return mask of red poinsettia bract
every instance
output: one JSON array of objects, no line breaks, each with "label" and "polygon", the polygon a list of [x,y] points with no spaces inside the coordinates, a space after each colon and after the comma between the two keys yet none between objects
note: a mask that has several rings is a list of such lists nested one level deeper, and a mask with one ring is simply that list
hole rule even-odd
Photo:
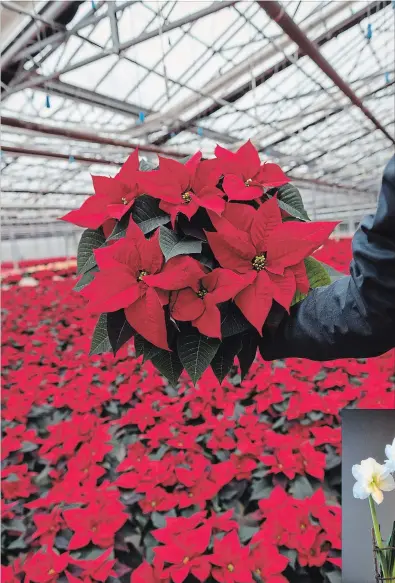
[{"label": "red poinsettia bract", "polygon": [[139,185],[139,178],[142,174],[139,170],[139,163],[138,150],[136,149],[129,157],[123,165],[121,169],[115,177],[99,176],[92,176],[93,185],[95,194],[86,199],[79,209],[71,211],[61,218],[63,220],[79,226],[92,229],[96,229],[103,225],[107,221],[114,219],[120,220],[132,206],[137,196],[143,193]]},{"label": "red poinsettia bract", "polygon": [[91,310],[98,313],[114,312],[124,307],[126,317],[133,329],[153,344],[161,348],[168,350],[165,316],[163,308],[168,302],[168,293],[149,286],[145,280],[146,276],[160,272],[163,266],[164,257],[159,245],[159,231],[151,239],[147,239],[137,225],[131,220],[125,237],[111,246],[99,249],[95,253],[97,264],[100,270],[95,276],[94,281],[82,290],[82,295],[89,299]]},{"label": "red poinsettia bract", "polygon": [[[179,321],[190,321],[202,334],[212,337],[221,338],[221,316],[217,305],[233,298],[244,286],[243,277],[228,269],[217,268],[208,273],[198,261],[189,257],[176,257],[168,262],[160,274],[147,277],[146,281],[152,286],[166,290],[175,291],[172,295],[170,303],[170,311],[173,318]],[[185,276],[180,279],[181,272]]]},{"label": "red poinsettia bract", "polygon": [[277,200],[275,196],[262,204],[258,210],[247,205],[227,202],[225,212],[221,218],[210,215],[217,232],[206,232],[210,246],[217,260],[223,268],[230,269],[243,276],[246,286],[235,298],[235,302],[246,318],[261,334],[262,328],[274,300],[288,310],[297,289],[303,293],[308,293],[309,285],[303,260],[323,244],[338,223],[332,222],[301,222],[293,221],[282,223],[281,213]]},{"label": "red poinsettia bract", "polygon": [[218,166],[224,175],[223,188],[229,200],[249,201],[260,198],[264,192],[265,188],[280,186],[290,182],[290,179],[286,176],[278,165],[271,163],[261,163],[258,152],[249,140],[234,153],[218,145],[215,150],[215,154],[218,160]]},{"label": "red poinsettia bract", "polygon": [[182,213],[190,219],[200,207],[210,210],[218,214],[223,212],[225,205],[223,198],[223,192],[216,187],[220,176],[216,159],[201,161],[201,152],[198,152],[184,164],[177,161],[159,156],[159,169],[144,173],[142,180],[144,190],[150,195],[161,200],[160,208],[171,216],[173,227],[178,213]]}]

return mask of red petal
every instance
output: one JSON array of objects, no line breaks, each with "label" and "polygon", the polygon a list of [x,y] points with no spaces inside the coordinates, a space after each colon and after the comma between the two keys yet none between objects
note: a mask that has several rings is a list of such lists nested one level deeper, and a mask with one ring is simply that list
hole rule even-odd
[{"label": "red petal", "polygon": [[177,293],[173,304],[173,299],[172,304],[171,312],[174,319],[181,321],[191,321],[201,316],[205,309],[205,304],[196,294],[196,292],[188,288],[189,289],[182,290]]},{"label": "red petal", "polygon": [[120,220],[126,213],[131,207],[134,203],[134,199],[129,202],[129,204],[111,204],[107,206],[108,216],[115,219]]},{"label": "red petal", "polygon": [[263,325],[268,315],[272,305],[272,301],[273,297],[271,281],[268,275],[265,271],[257,273],[255,281],[239,293],[235,298],[235,302],[246,318],[257,330],[261,335]]},{"label": "red petal", "polygon": [[286,309],[289,310],[289,308],[296,291],[296,286],[295,277],[291,268],[286,268],[283,276],[272,274],[270,275],[270,279],[272,282],[273,299]]},{"label": "red petal", "polygon": [[308,279],[305,264],[303,260],[301,262],[293,266],[292,269],[295,277],[297,289],[302,293],[308,293],[310,287],[310,283]]},{"label": "red petal", "polygon": [[226,269],[218,268],[203,277],[202,281],[203,287],[209,291],[211,299],[217,304],[234,298],[236,294],[249,284],[247,283],[244,278],[230,270]]},{"label": "red petal", "polygon": [[240,203],[227,203],[223,217],[227,220],[238,229],[246,233],[250,233],[251,226],[257,211],[252,207],[248,205]]},{"label": "red petal", "polygon": [[126,235],[125,242],[125,250],[130,257],[136,254],[136,251],[140,257],[139,268],[151,274],[155,274],[161,269],[164,259],[159,243],[159,231],[157,230],[151,239],[146,239],[140,228],[132,221],[130,221]]},{"label": "red petal", "polygon": [[170,569],[172,581],[175,583],[183,583],[188,576],[190,571],[190,567],[188,565],[184,565],[182,566],[178,566]]},{"label": "red petal", "polygon": [[148,286],[144,297],[140,299],[130,306],[125,309],[125,315],[131,326],[142,336],[154,345],[169,351],[167,340],[167,334],[164,311],[161,303],[155,290]]},{"label": "red petal", "polygon": [[254,177],[258,171],[261,163],[260,160],[259,155],[257,150],[249,139],[244,145],[240,147],[236,154],[238,168],[239,167],[243,169],[243,173],[246,179]]},{"label": "red petal", "polygon": [[197,151],[184,165],[188,170],[190,178],[191,182],[199,166],[201,161],[202,155],[201,151]]},{"label": "red petal", "polygon": [[91,540],[91,536],[89,532],[85,531],[81,531],[79,532],[75,532],[71,539],[70,539],[68,547],[68,550],[73,550],[81,548],[86,546]]},{"label": "red petal", "polygon": [[137,175],[138,170],[139,172],[139,160],[138,149],[137,147],[131,155],[130,155],[122,166],[115,178],[125,184],[130,185],[134,185],[136,181]]},{"label": "red petal", "polygon": [[82,295],[90,300],[89,305],[89,309],[93,312],[99,313],[112,312],[129,306],[140,297],[140,287],[134,279],[127,273],[116,270],[112,272],[101,272],[97,273],[93,282],[81,291]]},{"label": "red petal", "polygon": [[78,226],[93,229],[99,228],[109,216],[107,210],[107,202],[105,198],[95,195],[93,195],[86,199],[79,209],[71,211],[62,217],[60,219],[69,222]]},{"label": "red petal", "polygon": [[282,224],[281,212],[276,198],[274,197],[262,204],[255,214],[251,229],[251,239],[256,248],[258,253],[267,250],[267,242],[274,228],[275,228]]},{"label": "red petal", "polygon": [[219,181],[220,177],[222,173],[217,159],[213,159],[207,160],[202,161],[197,168],[191,184],[194,192],[200,195],[203,189],[209,187],[209,188],[216,187]]},{"label": "red petal", "polygon": [[280,186],[287,183],[291,181],[284,173],[280,167],[276,164],[265,162],[261,167],[259,173],[259,177],[255,178],[260,182],[266,187]]},{"label": "red petal", "polygon": [[224,212],[225,208],[225,202],[221,196],[221,191],[217,189],[212,189],[211,191],[207,188],[201,191],[199,198],[194,195],[192,196],[192,200],[196,201],[197,204],[202,207],[212,211],[220,215]]},{"label": "red petal", "polygon": [[197,291],[200,289],[200,280],[205,274],[203,267],[198,261],[188,256],[178,256],[169,260],[165,265],[161,273],[154,275],[147,276],[143,279],[148,285],[171,291],[190,287]]},{"label": "red petal", "polygon": [[218,161],[218,166],[224,174],[227,173],[235,172],[235,153],[232,152],[218,145],[217,145],[215,149],[215,155]]},{"label": "red petal", "polygon": [[267,249],[267,268],[271,271],[278,268],[282,268],[295,265],[309,255],[326,241],[338,222],[313,222],[305,223],[294,221],[289,221],[279,226],[273,230],[268,240]]},{"label": "red petal", "polygon": [[202,583],[204,583],[208,578],[210,574],[211,567],[207,557],[202,556],[194,560],[191,570],[191,573]]},{"label": "red petal", "polygon": [[[212,251],[222,267],[231,269],[240,273],[245,273],[251,270],[252,266],[251,262],[256,254],[255,248],[238,236],[237,230],[233,228],[233,236],[226,234],[205,232]],[[243,232],[239,232],[241,236]]]},{"label": "red petal", "polygon": [[217,338],[221,338],[221,316],[219,310],[214,303],[210,303],[205,297],[204,302],[206,308],[202,315],[193,321],[192,324],[203,334],[210,337]]},{"label": "red petal", "polygon": [[[182,193],[190,186],[190,173],[186,165],[172,159],[159,156],[159,172],[166,183],[177,185],[178,190]],[[195,156],[190,161],[192,166],[197,162]]]},{"label": "red petal", "polygon": [[229,174],[225,176],[223,183],[223,188],[229,199],[230,200],[250,201],[260,197],[263,193],[263,189],[259,187],[255,186],[246,186],[242,179],[234,175]]}]

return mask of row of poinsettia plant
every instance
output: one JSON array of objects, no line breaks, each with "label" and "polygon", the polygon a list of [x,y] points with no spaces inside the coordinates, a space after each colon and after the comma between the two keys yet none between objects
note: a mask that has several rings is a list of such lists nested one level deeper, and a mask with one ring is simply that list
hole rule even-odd
[{"label": "row of poinsettia plant", "polygon": [[195,383],[209,366],[222,382],[237,356],[244,375],[253,362],[265,323],[286,313],[294,302],[299,301],[314,287],[329,283],[330,279],[324,267],[310,255],[327,240],[337,222],[311,222],[304,209],[300,194],[277,164],[262,163],[254,146],[248,142],[234,153],[217,145],[214,159],[203,160],[200,151],[184,162],[159,157],[159,168],[154,169],[145,162],[140,162],[136,149],[115,177],[93,176],[94,195],[88,198],[79,209],[69,212],[63,219],[85,228],[78,250],[78,274],[82,275],[76,287],[88,299],[92,311],[100,315],[92,340],[92,354],[111,349],[115,352],[133,336],[138,353],[143,354],[175,385],[184,368]]},{"label": "row of poinsettia plant", "polygon": [[2,412],[3,425],[2,540],[3,582],[8,583],[94,583],[158,583],[162,581],[215,583],[223,580],[277,583],[311,580],[320,583],[340,583],[340,458],[341,446],[340,411],[343,407],[390,408],[394,399],[393,355],[368,361],[346,360],[322,363],[294,359],[269,365],[257,357],[243,382],[235,365],[221,387],[210,369],[206,371],[195,389],[187,372],[182,372],[177,391],[170,387],[153,364],[134,354],[133,342],[127,343],[114,359],[111,354],[87,356],[95,317],[86,313],[84,297],[70,292],[76,280],[68,271],[41,271],[38,287],[10,285],[3,289]]}]

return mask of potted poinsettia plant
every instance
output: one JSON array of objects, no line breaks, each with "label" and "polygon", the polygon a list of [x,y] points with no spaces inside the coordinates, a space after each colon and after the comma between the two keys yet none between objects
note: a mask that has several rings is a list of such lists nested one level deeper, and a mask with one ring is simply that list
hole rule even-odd
[{"label": "potted poinsettia plant", "polygon": [[100,315],[93,335],[91,353],[116,352],[133,337],[136,353],[151,361],[174,385],[184,368],[195,383],[210,366],[221,383],[237,356],[243,377],[253,362],[264,327],[279,312],[288,311],[293,303],[301,300],[311,288],[330,283],[330,278],[324,266],[310,255],[327,240],[337,222],[310,222],[299,192],[277,164],[261,163],[257,150],[249,141],[235,153],[217,146],[214,159],[203,160],[200,151],[183,162],[160,157],[158,169],[139,159],[137,150],[132,153],[115,177],[93,176],[94,193],[79,208],[68,213],[63,219],[85,228],[78,248],[77,269],[80,278],[75,288],[87,298],[90,309]]},{"label": "potted poinsettia plant", "polygon": [[368,458],[353,466],[352,473],[356,481],[353,488],[353,494],[355,498],[362,499],[368,499],[371,513],[373,528],[372,527],[373,548],[376,577],[376,583],[395,583],[395,521],[394,521],[392,530],[386,542],[383,540],[377,516],[377,511],[376,506],[381,504],[384,498],[383,492],[395,491],[395,481],[392,473],[395,473],[395,437],[393,442],[385,447],[385,453],[387,457],[384,464],[380,464],[373,458]]}]

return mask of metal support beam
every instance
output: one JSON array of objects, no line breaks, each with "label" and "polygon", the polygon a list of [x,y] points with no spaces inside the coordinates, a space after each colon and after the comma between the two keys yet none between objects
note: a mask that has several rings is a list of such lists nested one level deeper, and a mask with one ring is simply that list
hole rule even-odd
[{"label": "metal support beam", "polygon": [[[69,155],[63,154],[56,152],[37,149],[30,149],[22,147],[16,146],[2,146],[2,152],[7,153],[13,156],[27,156],[40,157],[50,159],[69,160]],[[74,160],[82,163],[93,164],[116,165],[120,166],[122,162],[117,163],[114,161],[107,160],[100,158],[85,157],[74,155]]]},{"label": "metal support beam", "polygon": [[[34,156],[46,158],[51,158],[63,160],[70,160],[68,155],[55,152],[35,149],[31,149],[15,146],[3,146],[2,151],[11,155],[18,156]],[[301,182],[308,184],[313,184],[319,186],[346,189],[350,191],[366,194],[366,191],[348,185],[344,185],[337,183],[324,182],[316,179],[300,178],[289,175],[296,183]],[[78,156],[74,156],[75,161],[91,164],[102,164],[107,165],[120,166],[121,162],[117,163],[116,161],[99,158],[94,158]]]},{"label": "metal support beam", "polygon": [[333,82],[350,100],[354,105],[360,109],[363,113],[391,142],[395,144],[395,138],[390,134],[373,114],[363,103],[351,88],[337,72],[321,53],[316,43],[312,42],[301,29],[286,12],[281,4],[275,0],[265,1],[258,0],[258,4],[261,6],[271,19],[277,23],[286,34],[298,45],[300,49],[305,55],[309,56],[312,60]]},{"label": "metal support beam", "polygon": [[[314,41],[316,45],[321,46],[358,24],[368,16],[378,12],[391,4],[390,0],[380,1],[376,0],[353,14],[316,37]],[[198,113],[179,123],[175,123],[167,133],[153,142],[158,145],[162,145],[170,139],[172,135],[177,134],[203,119],[222,109],[225,105],[216,101]],[[284,57],[273,66],[265,70],[254,78],[254,86],[257,87],[264,83],[277,73],[293,65],[296,60],[298,60],[306,54],[300,49],[292,55],[292,58]],[[240,99],[251,90],[252,85],[250,80],[220,97],[223,102],[234,103]],[[341,8],[344,2],[336,2],[333,10]],[[316,21],[313,25],[307,27],[306,31],[310,32],[311,29],[318,25]],[[231,72],[233,76],[236,70],[240,70],[240,66],[236,66]],[[205,91],[210,92],[215,91],[210,87],[204,87]],[[220,88],[218,80],[216,81],[218,90]],[[257,65],[254,58],[253,66]],[[221,77],[221,79],[225,78],[227,74]],[[261,60],[264,61],[262,52]],[[150,121],[148,117],[146,124]],[[249,67],[249,62],[245,65]],[[240,72],[242,75],[245,71]]]},{"label": "metal support beam", "polygon": [[[340,106],[332,111],[321,116],[319,118],[305,124],[301,127],[296,129],[297,134],[298,133],[302,132],[323,122],[339,113],[344,110],[346,106]],[[390,81],[390,82],[380,86],[374,90],[367,93],[361,97],[364,99],[370,97],[383,90],[395,84],[395,80]],[[259,148],[259,151],[262,152],[267,149],[274,147],[281,143],[288,140],[289,136],[287,135],[275,141],[265,145]],[[326,154],[322,154],[318,157],[321,157]],[[307,116],[309,113],[307,111]]]},{"label": "metal support beam", "polygon": [[[136,45],[156,37],[186,24],[195,22],[199,19],[234,5],[239,0],[216,1],[206,8],[179,19],[152,31],[144,33],[134,38],[119,45],[119,54]],[[62,74],[72,71],[97,61],[114,53],[110,50],[102,49],[96,54],[80,61],[69,65],[62,70],[57,71],[46,77],[38,78],[24,82],[11,88],[7,93],[8,95],[20,90],[37,86],[46,81],[57,78]],[[54,39],[55,35],[51,38]]]},{"label": "metal support beam", "polygon": [[9,47],[2,55],[2,67],[3,71],[11,62],[18,53],[19,51],[23,49],[43,31],[48,25],[43,22],[42,20],[47,21],[54,21],[61,13],[65,11],[72,2],[67,0],[60,2],[50,2],[49,7],[44,9],[41,13],[39,13],[42,18],[41,20],[31,23],[25,30]]},{"label": "metal support beam", "polygon": [[[162,149],[155,146],[132,143],[126,140],[122,140],[103,136],[91,133],[68,129],[63,127],[56,127],[15,118],[4,116],[1,120],[2,125],[25,131],[30,131],[47,135],[74,140],[117,147],[126,148],[130,150],[138,148],[142,152],[146,152],[165,155],[175,158],[183,158],[189,156],[190,152],[179,152],[168,149]],[[5,147],[2,147],[3,151],[5,151]]]}]

